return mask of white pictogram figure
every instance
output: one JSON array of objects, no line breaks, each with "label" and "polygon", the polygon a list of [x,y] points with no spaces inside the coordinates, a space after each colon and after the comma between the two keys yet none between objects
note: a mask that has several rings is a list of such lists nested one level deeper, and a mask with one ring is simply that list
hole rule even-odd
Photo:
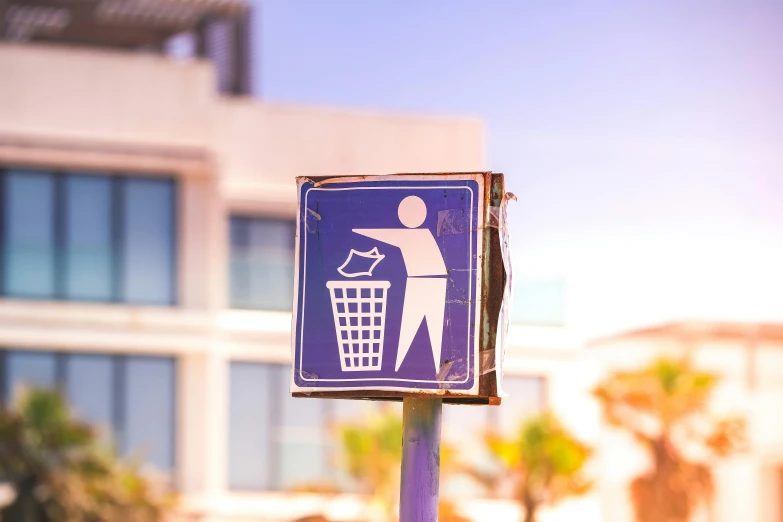
[{"label": "white pictogram figure", "polygon": [[423,320],[426,320],[436,373],[440,370],[440,364],[446,292],[447,272],[443,258],[434,237],[428,228],[420,228],[426,217],[427,209],[423,200],[416,196],[408,196],[402,200],[398,208],[398,215],[401,222],[406,228],[392,229],[352,229],[356,233],[395,246],[401,250],[408,276],[406,286],[395,371],[398,371]]}]

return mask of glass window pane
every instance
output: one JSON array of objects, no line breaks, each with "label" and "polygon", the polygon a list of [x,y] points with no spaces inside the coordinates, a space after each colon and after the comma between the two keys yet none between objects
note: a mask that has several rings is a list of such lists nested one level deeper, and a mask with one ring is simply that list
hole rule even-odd
[{"label": "glass window pane", "polygon": [[54,186],[53,177],[47,173],[28,171],[9,171],[5,177],[4,212],[5,261],[4,266],[4,287],[7,294],[13,296],[40,298],[51,298],[55,295],[54,258]]},{"label": "glass window pane", "polygon": [[7,357],[6,396],[14,400],[20,391],[29,387],[38,387],[48,388],[56,386],[56,361],[53,354],[46,352],[8,352]]},{"label": "glass window pane", "polygon": [[276,366],[277,380],[276,390],[281,408],[280,424],[276,427],[275,432],[279,458],[279,473],[276,484],[278,488],[286,490],[294,488],[330,484],[329,455],[330,434],[326,431],[325,401],[296,399],[289,394],[287,384],[290,379],[290,368],[286,366]]},{"label": "glass window pane", "polygon": [[540,377],[526,376],[504,376],[502,387],[510,396],[503,399],[500,407],[495,408],[498,415],[498,427],[504,435],[514,435],[525,419],[543,412],[545,405],[545,379]]},{"label": "glass window pane", "polygon": [[175,365],[173,359],[153,357],[127,357],[125,373],[126,382],[124,408],[125,417],[124,422],[123,444],[126,454],[143,457],[148,463],[160,471],[171,471],[174,463],[173,449],[175,414]]},{"label": "glass window pane", "polygon": [[173,268],[175,252],[174,243],[174,185],[171,180],[161,179],[129,179],[124,182],[123,213],[123,265],[124,271],[122,285],[124,301],[131,303],[168,305],[174,303],[174,277]]},{"label": "glass window pane", "polygon": [[114,369],[112,357],[104,355],[79,355],[68,355],[66,359],[66,394],[70,405],[77,417],[98,427],[107,434],[111,432],[114,392],[113,394]]},{"label": "glass window pane", "polygon": [[515,281],[513,307],[511,314],[511,322],[518,324],[540,325],[551,326],[562,326],[566,319],[566,282],[562,279],[545,279],[543,280],[525,280]]},{"label": "glass window pane", "polygon": [[230,303],[232,308],[242,308],[290,311],[292,302],[295,225],[292,221],[276,219],[240,217],[233,216],[230,225],[231,242],[230,265]]},{"label": "glass window pane", "polygon": [[229,425],[228,465],[229,469],[229,488],[237,490],[261,490],[270,488],[270,410],[270,391],[272,386],[270,382],[270,366],[258,363],[232,362],[230,366]]},{"label": "glass window pane", "polygon": [[106,301],[112,299],[112,230],[111,207],[111,183],[108,178],[96,176],[68,176],[65,181],[66,214],[65,227],[65,296],[70,299]]}]

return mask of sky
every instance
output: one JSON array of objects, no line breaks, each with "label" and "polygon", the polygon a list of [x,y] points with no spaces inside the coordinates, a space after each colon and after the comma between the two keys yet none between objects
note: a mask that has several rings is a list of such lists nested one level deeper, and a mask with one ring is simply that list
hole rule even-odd
[{"label": "sky", "polygon": [[255,93],[266,100],[480,118],[486,126],[487,169],[506,173],[507,188],[519,197],[510,210],[516,280],[557,279],[565,280],[567,324],[594,335],[678,318],[783,322],[783,0],[658,0],[654,2],[463,0],[256,0]]}]

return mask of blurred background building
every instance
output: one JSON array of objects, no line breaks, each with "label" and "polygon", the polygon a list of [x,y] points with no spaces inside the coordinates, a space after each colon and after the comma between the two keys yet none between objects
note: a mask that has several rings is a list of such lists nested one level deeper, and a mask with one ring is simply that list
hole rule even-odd
[{"label": "blurred background building", "polygon": [[[312,493],[325,486],[345,482],[334,462],[333,425],[378,407],[368,402],[290,399],[288,390],[295,212],[295,176],[408,172],[476,171],[486,168],[483,124],[476,120],[276,104],[251,98],[250,7],[242,0],[0,0],[0,364],[0,400],[7,404],[23,385],[59,386],[80,416],[106,427],[120,453],[142,457],[149,469],[166,475],[182,499],[181,511],[202,521],[287,520],[322,511],[336,518],[355,519],[362,501],[356,496]],[[504,385],[510,396],[497,408],[447,406],[443,437],[470,454],[484,429],[493,427],[510,434],[524,417],[550,408],[576,433],[599,448],[593,467],[598,486],[595,492],[545,512],[541,520],[625,521],[631,518],[625,487],[629,478],[646,464],[629,440],[605,427],[589,391],[610,369],[635,367],[662,352],[685,354],[726,377],[717,406],[750,411],[751,450],[720,465],[715,506],[705,520],[782,522],[783,514],[783,325],[721,322],[674,322],[589,340],[569,326],[567,284],[561,279],[524,280],[517,288]],[[464,485],[444,483],[444,494],[459,495],[462,512],[477,520],[514,520],[519,508],[507,502],[480,498]]]}]

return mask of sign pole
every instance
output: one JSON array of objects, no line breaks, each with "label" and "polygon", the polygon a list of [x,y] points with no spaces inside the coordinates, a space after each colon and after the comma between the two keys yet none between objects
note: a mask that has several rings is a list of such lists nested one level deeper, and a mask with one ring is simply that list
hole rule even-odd
[{"label": "sign pole", "polygon": [[401,470],[400,511],[400,522],[437,522],[438,517],[439,478],[440,474],[440,451],[442,408],[442,399],[418,398],[403,398],[403,452]]}]

